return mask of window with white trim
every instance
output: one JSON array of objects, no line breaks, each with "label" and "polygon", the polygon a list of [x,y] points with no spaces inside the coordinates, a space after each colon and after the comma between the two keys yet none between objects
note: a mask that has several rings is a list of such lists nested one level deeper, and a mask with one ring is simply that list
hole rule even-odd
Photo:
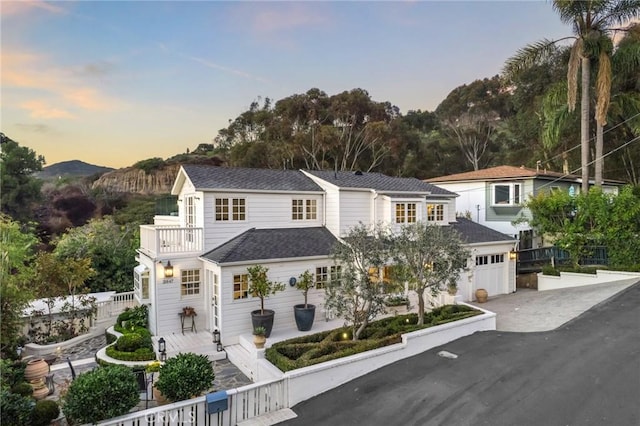
[{"label": "window with white trim", "polygon": [[194,269],[188,270],[181,270],[181,296],[187,296],[196,295],[200,294],[200,269]]},{"label": "window with white trim", "polygon": [[317,219],[317,200],[313,199],[292,199],[292,220],[313,220]]},{"label": "window with white trim", "polygon": [[492,205],[499,206],[510,206],[519,205],[522,201],[522,189],[520,183],[497,183],[491,185],[491,199]]},{"label": "window with white trim", "polygon": [[427,204],[427,222],[436,222],[444,220],[444,204]]},{"label": "window with white trim", "polygon": [[417,215],[417,207],[416,203],[395,203],[395,223],[415,223]]},{"label": "window with white trim", "polygon": [[248,298],[249,280],[249,274],[238,274],[233,276],[233,299],[235,300]]},{"label": "window with white trim", "polygon": [[146,271],[139,273],[137,270],[134,274],[134,290],[138,296],[142,299],[149,299],[149,270],[144,270]]},{"label": "window with white trim", "polygon": [[326,286],[327,281],[328,283],[328,267],[324,266],[322,267],[316,267],[315,282],[315,288],[320,289],[324,289]]},{"label": "window with white trim", "polygon": [[215,221],[246,221],[246,200],[243,198],[215,198]]},{"label": "window with white trim", "polygon": [[334,281],[338,281],[341,276],[341,267],[337,265],[328,267],[325,266],[316,268],[315,283],[315,288],[320,289],[326,288],[326,283]]}]

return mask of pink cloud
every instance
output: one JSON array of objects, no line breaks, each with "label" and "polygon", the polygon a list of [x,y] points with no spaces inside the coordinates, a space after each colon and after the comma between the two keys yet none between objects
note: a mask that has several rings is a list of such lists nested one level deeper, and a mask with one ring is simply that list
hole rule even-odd
[{"label": "pink cloud", "polygon": [[38,100],[32,100],[30,101],[26,101],[20,104],[20,108],[24,109],[29,111],[30,116],[34,118],[49,119],[71,119],[75,118],[74,115],[67,111],[62,109],[50,106],[46,102]]},{"label": "pink cloud", "polygon": [[9,16],[22,15],[31,13],[35,10],[44,10],[56,14],[66,14],[67,12],[64,8],[52,3],[39,0],[33,0],[31,1],[2,1],[2,5],[0,8],[0,14],[3,16]]}]

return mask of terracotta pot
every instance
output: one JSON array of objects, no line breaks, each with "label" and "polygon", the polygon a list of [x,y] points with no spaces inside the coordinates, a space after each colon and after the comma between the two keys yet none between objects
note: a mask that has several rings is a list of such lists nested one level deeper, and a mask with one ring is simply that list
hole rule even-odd
[{"label": "terracotta pot", "polygon": [[49,389],[48,388],[42,379],[41,379],[29,382],[33,388],[33,392],[32,397],[37,400],[41,400],[47,397],[49,393]]},{"label": "terracotta pot", "polygon": [[476,299],[478,303],[483,303],[487,301],[488,297],[488,293],[485,289],[481,288],[479,289],[477,289],[475,293]]},{"label": "terracotta pot", "polygon": [[254,339],[253,341],[256,348],[260,349],[264,348],[264,346],[266,342],[266,337],[261,335],[254,335]]},{"label": "terracotta pot", "polygon": [[24,373],[25,380],[29,382],[36,381],[43,379],[48,373],[50,368],[48,363],[43,359],[39,358],[28,362]]},{"label": "terracotta pot", "polygon": [[160,390],[155,387],[155,384],[152,389],[153,397],[156,400],[158,405],[165,405],[169,403],[168,399],[164,396]]}]

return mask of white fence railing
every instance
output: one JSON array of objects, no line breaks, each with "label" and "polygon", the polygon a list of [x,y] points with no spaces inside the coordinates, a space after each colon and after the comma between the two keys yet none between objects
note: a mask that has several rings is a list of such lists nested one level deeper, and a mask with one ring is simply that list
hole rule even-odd
[{"label": "white fence railing", "polygon": [[106,301],[96,303],[97,309],[94,319],[97,322],[117,316],[127,308],[136,306],[137,302],[135,299],[133,290],[130,292],[117,293],[113,295]]},{"label": "white fence railing", "polygon": [[133,413],[98,423],[104,426],[179,425],[226,426],[235,425],[240,422],[267,413],[276,411],[287,407],[287,397],[285,381],[281,378],[273,381],[265,381],[226,391],[228,408],[218,413],[208,414],[205,396],[161,406]]},{"label": "white fence railing", "polygon": [[143,225],[140,228],[140,250],[151,256],[155,257],[162,254],[169,254],[199,252],[203,250],[203,229],[191,227],[165,226]]}]

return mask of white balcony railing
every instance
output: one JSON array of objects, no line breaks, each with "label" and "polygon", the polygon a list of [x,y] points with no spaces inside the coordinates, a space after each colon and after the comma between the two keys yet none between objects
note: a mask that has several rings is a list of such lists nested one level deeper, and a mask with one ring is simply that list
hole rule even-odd
[{"label": "white balcony railing", "polygon": [[129,307],[133,307],[137,305],[133,291],[129,292],[119,293],[114,294],[106,301],[101,301],[96,303],[97,310],[93,321],[100,321],[111,318],[118,315]]},{"label": "white balcony railing", "polygon": [[151,257],[155,257],[164,254],[193,253],[202,251],[203,247],[203,228],[167,226],[141,225],[140,230],[140,250]]}]

